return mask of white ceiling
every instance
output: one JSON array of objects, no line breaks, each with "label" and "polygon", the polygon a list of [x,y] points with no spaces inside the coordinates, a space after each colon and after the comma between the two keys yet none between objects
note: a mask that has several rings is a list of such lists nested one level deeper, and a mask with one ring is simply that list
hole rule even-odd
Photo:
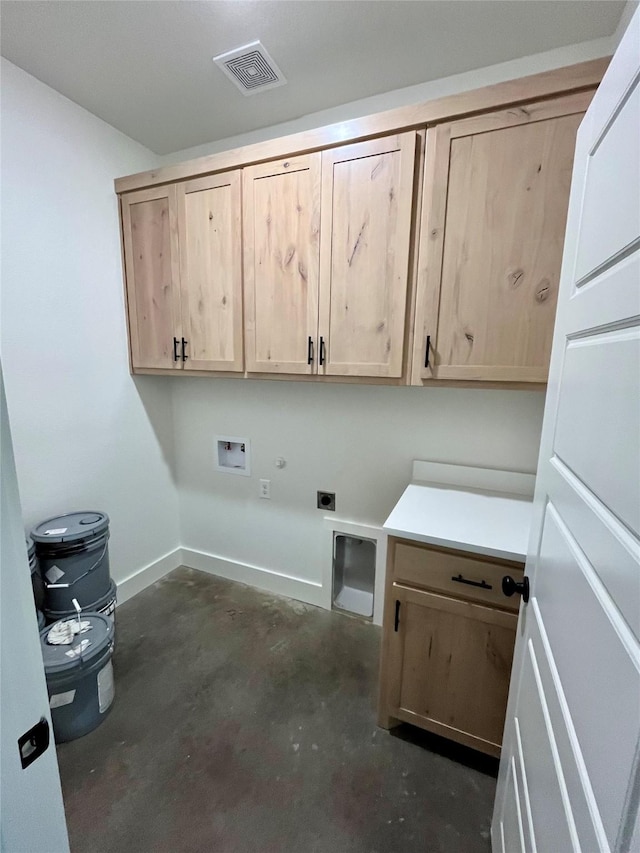
[{"label": "white ceiling", "polygon": [[[253,0],[119,0],[43,0],[2,0],[1,51],[6,58],[157,153],[164,154],[263,127],[376,94],[575,43],[613,34],[625,4],[614,0],[452,0],[448,2],[399,0]],[[242,95],[213,63],[212,56],[260,38],[288,80],[287,85],[248,98]]]}]

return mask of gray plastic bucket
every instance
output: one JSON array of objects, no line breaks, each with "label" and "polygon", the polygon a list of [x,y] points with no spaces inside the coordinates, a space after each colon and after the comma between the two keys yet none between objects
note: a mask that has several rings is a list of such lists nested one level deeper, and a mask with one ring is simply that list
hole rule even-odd
[{"label": "gray plastic bucket", "polygon": [[44,602],[44,584],[40,573],[35,544],[31,538],[27,537],[26,540],[31,581],[35,604],[37,609],[42,610]]},{"label": "gray plastic bucket", "polygon": [[68,612],[72,610],[74,597],[83,609],[88,608],[97,600],[107,595],[110,588],[109,557],[108,553],[109,517],[103,512],[84,511],[71,513],[46,520],[33,529],[31,536],[36,544],[36,551],[44,584],[46,611]]},{"label": "gray plastic bucket", "polygon": [[38,629],[41,630],[45,627],[46,622],[45,617],[42,611],[38,610],[37,611]]},{"label": "gray plastic bucket", "polygon": [[[97,727],[105,718],[112,706],[115,694],[112,661],[114,627],[111,618],[97,613],[83,613],[81,619],[91,623],[92,629],[86,633],[75,635],[72,645],[51,645],[47,643],[47,636],[52,626],[48,626],[40,632],[41,645],[55,739],[57,743],[70,741],[85,735]],[[80,643],[88,640],[86,648],[80,650]]]},{"label": "gray plastic bucket", "polygon": [[[87,606],[87,612],[96,612],[108,616],[113,620],[115,630],[117,589],[115,582],[111,581],[108,593],[104,596]],[[51,624],[55,622],[77,616],[75,608],[68,611],[55,611],[47,609],[44,613],[47,623]]]}]

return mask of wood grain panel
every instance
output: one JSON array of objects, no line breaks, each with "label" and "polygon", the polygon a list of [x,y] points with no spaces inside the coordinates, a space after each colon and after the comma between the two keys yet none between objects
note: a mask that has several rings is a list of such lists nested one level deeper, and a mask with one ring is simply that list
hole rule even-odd
[{"label": "wood grain panel", "polygon": [[[398,587],[395,591],[400,604],[400,641],[403,647],[401,687],[396,709],[414,714],[422,726],[442,733],[442,727],[447,727],[450,737],[469,743],[470,738],[475,740],[476,748],[495,754],[499,751],[502,739],[517,619],[517,615],[425,592]],[[465,738],[456,737],[456,732],[464,733]]]},{"label": "wood grain panel", "polygon": [[183,334],[187,342],[188,361],[184,364],[192,370],[223,371],[243,371],[242,316],[242,278],[241,179],[238,171],[181,184],[177,186],[179,227],[181,243],[181,298]]},{"label": "wood grain panel", "polygon": [[[582,114],[578,114],[454,139],[451,143],[448,202],[437,347],[437,376],[444,378],[475,378],[459,368],[484,368],[481,378],[502,378],[491,370],[496,367],[516,368],[509,379],[529,378],[533,381],[543,381],[548,370],[560,272],[575,138]],[[522,373],[517,368],[533,368]]]},{"label": "wood grain panel", "polygon": [[320,286],[320,333],[325,345],[322,372],[327,375],[343,375],[401,377],[403,368],[404,336],[407,301],[414,166],[416,153],[416,133],[409,133],[328,151],[323,154]]},{"label": "wood grain panel", "polygon": [[[582,93],[553,101],[505,110],[438,127],[428,135],[425,183],[431,181],[431,202],[423,212],[412,382],[419,385],[423,379],[541,383],[547,380],[576,132],[592,93]],[[430,335],[432,348],[429,367],[424,366],[425,336]]]},{"label": "wood grain panel", "polygon": [[[508,573],[517,581],[521,581],[523,574],[522,564],[460,553],[431,546],[425,546],[392,539],[389,545],[394,554],[393,575],[395,581],[440,592],[463,599],[467,599],[517,612],[520,604],[519,596],[506,597],[502,592],[502,578]],[[472,585],[485,583],[485,587]]]},{"label": "wood grain panel", "polygon": [[175,187],[163,187],[129,194],[122,201],[122,222],[132,368],[179,368],[180,364],[174,361],[173,338],[181,336],[179,292],[179,257]]},{"label": "wood grain panel", "polygon": [[316,372],[316,361],[308,362],[308,338],[316,345],[318,316],[319,240],[320,212],[320,154],[244,169],[244,253],[247,371],[270,373],[310,374]]}]

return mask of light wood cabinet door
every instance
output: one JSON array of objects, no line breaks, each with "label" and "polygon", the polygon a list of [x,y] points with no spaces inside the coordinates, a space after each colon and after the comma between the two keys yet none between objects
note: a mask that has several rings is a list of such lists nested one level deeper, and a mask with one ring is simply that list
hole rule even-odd
[{"label": "light wood cabinet door", "polygon": [[392,584],[392,603],[395,621],[385,629],[391,632],[388,668],[390,681],[390,714],[400,720],[416,724],[430,731],[493,755],[500,755],[517,621],[517,614],[428,592]]},{"label": "light wood cabinet door", "polygon": [[179,351],[174,345],[181,337],[179,274],[179,256],[175,186],[166,186],[124,194],[121,203],[124,256],[132,368],[179,368],[182,364],[174,358]]},{"label": "light wood cabinet door", "polygon": [[316,353],[317,347],[321,154],[315,153],[250,167],[244,170],[243,179],[244,265],[245,287],[245,338],[247,371],[254,372],[306,374],[316,373]]},{"label": "light wood cabinet door", "polygon": [[413,379],[478,380],[545,383],[547,379],[559,281],[576,132],[593,92],[500,111],[443,125],[428,131],[420,244]]},{"label": "light wood cabinet door", "polygon": [[178,222],[180,242],[180,270],[182,331],[187,359],[184,363],[185,369],[214,371],[243,371],[242,312],[242,269],[241,178],[239,170],[177,184]]},{"label": "light wood cabinet door", "polygon": [[416,132],[409,132],[325,151],[322,156],[322,197],[320,287],[320,372],[329,375],[385,377],[402,376],[406,318],[414,172],[416,156]]}]

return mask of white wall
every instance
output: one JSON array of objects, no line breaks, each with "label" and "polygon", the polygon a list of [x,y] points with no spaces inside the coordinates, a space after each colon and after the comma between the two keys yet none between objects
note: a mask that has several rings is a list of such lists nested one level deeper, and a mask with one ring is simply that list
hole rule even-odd
[{"label": "white wall", "polygon": [[113,577],[119,581],[175,549],[179,545],[177,493],[172,475],[173,442],[169,388],[155,377],[132,379],[128,371],[117,206],[112,184],[115,176],[153,167],[157,156],[5,60],[2,64],[2,355],[25,525],[29,527],[49,516],[73,509],[99,508],[111,516],[111,564]]},{"label": "white wall", "polygon": [[[318,585],[323,577],[323,562],[328,559],[323,513],[314,506],[316,489],[337,492],[337,518],[381,525],[411,477],[411,461],[416,458],[534,472],[536,467],[544,399],[540,392],[326,385],[297,382],[190,379],[172,379],[176,449],[176,472],[180,497],[181,536],[186,560],[206,568],[314,600],[322,597],[305,584],[286,583],[245,568],[249,565]],[[275,126],[163,157],[163,163],[178,161],[403,105],[422,101],[602,56],[611,52],[611,39],[601,39],[396,91]],[[215,472],[213,444],[216,433],[244,436],[252,441],[252,477],[246,478]],[[272,501],[258,499],[258,479],[272,479]],[[277,455],[287,458],[287,467],[280,472],[273,464]],[[193,551],[223,559],[209,559]]]},{"label": "white wall", "polygon": [[[23,502],[28,524],[60,508],[62,482],[66,506],[100,506],[113,515],[113,568],[120,578],[169,551],[178,542],[178,513],[185,562],[311,599],[318,598],[303,585],[280,583],[276,572],[319,585],[327,550],[322,511],[315,509],[316,489],[337,491],[337,517],[380,525],[410,478],[410,462],[415,458],[535,471],[544,399],[540,392],[326,385],[295,382],[140,377],[134,380],[127,373],[124,316],[113,177],[153,167],[152,154],[12,66],[4,62],[4,341],[6,378]],[[387,94],[158,159],[171,162],[569,64],[608,54],[612,41],[606,38]],[[214,471],[214,435],[248,436],[252,443],[252,476],[246,479]],[[258,499],[258,478],[272,479],[272,501]],[[275,456],[285,456],[288,465],[281,472],[274,467]]]},{"label": "white wall", "polygon": [[[324,512],[316,508],[317,489],[337,492],[336,517],[381,525],[411,478],[411,461],[416,458],[533,472],[536,465],[544,398],[542,392],[317,384],[290,381],[178,378],[172,379],[182,543],[185,547],[314,583],[321,582],[323,561],[327,558],[323,528]],[[214,468],[214,438],[220,432],[251,440],[252,475],[248,478],[217,472]],[[271,501],[258,498],[258,479],[272,479]],[[286,467],[279,471],[274,465],[276,456],[285,457]]]},{"label": "white wall", "polygon": [[418,103],[566,66],[612,54],[620,36],[612,36],[561,48],[432,81],[394,90],[322,111],[315,112],[287,122],[175,152],[159,158],[163,165],[182,161],[290,134],[304,131],[399,107]]}]

